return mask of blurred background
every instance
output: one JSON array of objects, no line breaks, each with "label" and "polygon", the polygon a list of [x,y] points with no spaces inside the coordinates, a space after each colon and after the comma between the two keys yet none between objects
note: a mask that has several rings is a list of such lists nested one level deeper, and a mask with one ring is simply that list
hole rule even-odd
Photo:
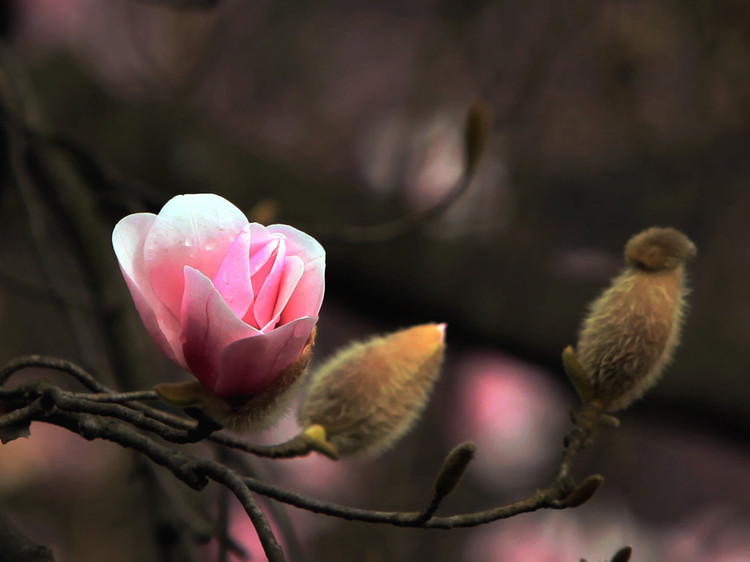
[{"label": "blurred background", "polygon": [[[699,248],[690,276],[691,308],[676,361],[659,387],[621,416],[622,428],[604,433],[576,464],[576,474],[603,473],[607,483],[594,499],[578,510],[539,512],[469,530],[420,531],[340,521],[284,507],[269,513],[293,561],[600,561],[629,544],[637,561],[738,562],[750,560],[750,225],[750,4],[737,0],[534,1],[296,2],[225,0],[7,0],[0,4],[2,127],[0,148],[0,363],[33,352],[76,360],[123,390],[182,375],[160,355],[139,324],[110,248],[110,230],[124,214],[156,211],[175,193],[212,192],[225,196],[259,221],[291,223],[317,237],[327,249],[327,292],[319,326],[316,361],[353,339],[428,321],[448,322],[446,366],[421,424],[390,452],[375,460],[332,462],[324,458],[251,463],[260,478],[327,500],[380,510],[421,509],[443,456],[459,441],[474,439],[479,456],[440,513],[480,510],[521,498],[546,485],[554,473],[574,396],[562,374],[559,352],[573,342],[585,307],[622,267],[621,249],[629,236],[651,225],[672,226],[684,231]],[[31,436],[0,447],[0,508],[28,537],[53,549],[57,562],[215,560],[215,543],[192,548],[174,521],[212,520],[224,499],[215,489],[195,496],[161,470],[145,467],[132,452],[36,423]],[[481,98],[495,116],[484,156],[470,187],[443,213],[398,238],[366,242],[341,227],[375,225],[428,209],[449,197],[462,173],[462,126],[469,105]],[[230,501],[231,534],[253,559],[262,559],[252,526]],[[255,440],[279,441],[295,432],[292,414],[278,429]]]}]

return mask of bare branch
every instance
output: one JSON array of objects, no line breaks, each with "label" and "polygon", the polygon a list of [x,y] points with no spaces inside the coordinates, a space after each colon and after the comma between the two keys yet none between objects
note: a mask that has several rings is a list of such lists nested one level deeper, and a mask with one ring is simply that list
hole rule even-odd
[{"label": "bare branch", "polygon": [[[476,450],[472,443],[461,444],[446,458],[436,481],[434,498],[427,510],[406,512],[365,510],[317,500],[248,476],[242,476],[222,462],[206,459],[177,450],[162,442],[185,443],[207,438],[220,445],[236,449],[237,441],[229,436],[210,435],[216,428],[199,416],[197,421],[190,421],[129,400],[135,398],[153,398],[151,391],[131,393],[113,393],[80,368],[66,361],[37,355],[13,361],[0,370],[0,383],[7,381],[10,375],[26,366],[54,368],[72,375],[96,394],[75,393],[41,382],[0,390],[0,404],[5,404],[5,414],[0,417],[0,428],[15,424],[41,421],[64,427],[88,440],[103,438],[139,452],[155,463],[166,468],[191,488],[201,491],[211,479],[225,486],[241,503],[256,528],[269,560],[284,561],[283,553],[255,498],[254,493],[309,511],[349,520],[417,528],[446,529],[476,526],[542,509],[564,509],[581,505],[595,493],[602,481],[600,475],[591,476],[577,486],[571,475],[572,464],[577,455],[589,442],[604,413],[595,406],[586,406],[574,416],[575,426],[566,436],[564,449],[556,475],[548,485],[528,498],[482,511],[435,517],[434,513],[443,498],[454,489]],[[266,447],[266,452],[283,450],[310,451],[303,438],[299,436],[284,444]],[[262,447],[250,446],[256,455]]]},{"label": "bare branch", "polygon": [[203,11],[210,10],[217,6],[220,2],[220,0],[136,0],[141,3],[161,5],[167,7],[178,10]]},{"label": "bare branch", "polygon": [[461,176],[453,188],[439,201],[433,206],[378,225],[364,226],[347,225],[327,226],[310,226],[309,230],[314,231],[317,237],[352,243],[381,243],[399,238],[441,215],[451,207],[469,189],[484,150],[489,133],[491,118],[489,111],[481,102],[475,102],[468,110],[463,134],[464,154],[464,162]]}]

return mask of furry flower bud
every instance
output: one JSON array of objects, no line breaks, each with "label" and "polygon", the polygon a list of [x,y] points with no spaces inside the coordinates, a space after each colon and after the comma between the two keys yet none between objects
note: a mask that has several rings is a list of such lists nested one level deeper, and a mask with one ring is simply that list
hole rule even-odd
[{"label": "furry flower bud", "polygon": [[632,237],[625,247],[626,268],[591,306],[589,312],[583,323],[576,350],[577,359],[590,380],[593,399],[599,400],[607,411],[622,410],[655,384],[671,358],[678,343],[685,310],[685,263],[695,256],[695,246],[684,234],[672,228],[652,227]]},{"label": "furry flower bud", "polygon": [[304,428],[317,423],[325,428],[328,440],[342,456],[377,454],[391,446],[411,428],[425,407],[435,380],[439,374],[444,354],[445,324],[427,324],[414,327],[382,337],[377,337],[363,343],[355,343],[336,354],[312,376],[312,382],[300,409],[299,418]]}]

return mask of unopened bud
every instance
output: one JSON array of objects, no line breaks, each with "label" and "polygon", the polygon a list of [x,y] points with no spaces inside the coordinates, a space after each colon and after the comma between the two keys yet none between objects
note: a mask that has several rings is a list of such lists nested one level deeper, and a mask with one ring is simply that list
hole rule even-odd
[{"label": "unopened bud", "polygon": [[341,456],[377,454],[393,444],[410,429],[425,407],[434,382],[439,374],[444,352],[445,324],[428,324],[414,327],[362,343],[353,344],[338,353],[324,364],[313,376],[312,382],[300,409],[299,418],[304,428],[317,423],[325,428],[328,440]]},{"label": "unopened bud", "polygon": [[632,554],[632,547],[626,546],[616,552],[610,562],[629,562],[631,558]]},{"label": "unopened bud", "polygon": [[474,442],[468,442],[462,443],[454,448],[447,456],[435,481],[434,486],[435,495],[441,498],[446,496],[452,492],[458,484],[470,463],[475,457],[477,446]]},{"label": "unopened bud", "polygon": [[199,400],[202,392],[200,383],[193,381],[188,382],[174,383],[163,383],[155,386],[154,389],[159,397],[165,402],[177,406],[190,406],[196,404]]},{"label": "unopened bud", "polygon": [[653,227],[638,234],[629,240],[625,249],[627,267],[601,296],[590,305],[590,311],[583,324],[576,350],[577,359],[589,378],[593,399],[601,401],[607,411],[615,411],[626,407],[655,384],[671,358],[678,343],[685,310],[685,263],[695,256],[695,246],[685,235],[674,229]]},{"label": "unopened bud", "polygon": [[591,475],[578,485],[563,501],[566,507],[572,508],[579,507],[591,499],[601,486],[604,481],[603,476],[596,474],[598,475]]}]

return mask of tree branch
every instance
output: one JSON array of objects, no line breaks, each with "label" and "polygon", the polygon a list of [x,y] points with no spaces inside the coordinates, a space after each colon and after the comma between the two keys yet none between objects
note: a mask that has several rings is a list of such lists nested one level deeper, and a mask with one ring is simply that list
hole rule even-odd
[{"label": "tree branch", "polygon": [[[446,459],[436,481],[436,494],[442,498],[432,500],[426,510],[407,512],[367,510],[321,501],[239,474],[223,463],[198,457],[172,448],[157,439],[162,439],[176,443],[183,443],[209,436],[199,422],[189,422],[183,418],[161,412],[162,420],[150,416],[161,411],[135,403],[119,403],[104,401],[107,394],[118,402],[133,397],[151,397],[150,391],[123,394],[113,393],[93,380],[92,376],[73,364],[59,359],[33,356],[13,361],[0,370],[0,383],[7,381],[11,374],[26,366],[55,368],[72,375],[96,394],[75,393],[41,382],[0,390],[0,404],[13,409],[0,417],[0,428],[33,421],[41,421],[61,426],[88,439],[104,439],[138,451],[156,463],[170,470],[175,476],[193,489],[202,490],[210,479],[223,485],[237,497],[256,528],[269,560],[283,560],[283,553],[254,497],[253,492],[308,511],[350,520],[427,529],[446,529],[476,526],[542,509],[561,509],[580,506],[595,493],[603,479],[599,475],[590,476],[577,486],[571,475],[572,464],[579,452],[591,442],[592,435],[602,417],[602,411],[593,406],[586,406],[572,418],[576,424],[565,438],[565,445],[555,477],[547,486],[529,497],[509,504],[482,511],[445,516],[433,516],[441,499],[453,490],[463,470],[473,456],[474,444],[464,444],[455,449]],[[230,446],[237,444],[225,435],[222,440]],[[144,430],[159,437],[145,435]]]}]

